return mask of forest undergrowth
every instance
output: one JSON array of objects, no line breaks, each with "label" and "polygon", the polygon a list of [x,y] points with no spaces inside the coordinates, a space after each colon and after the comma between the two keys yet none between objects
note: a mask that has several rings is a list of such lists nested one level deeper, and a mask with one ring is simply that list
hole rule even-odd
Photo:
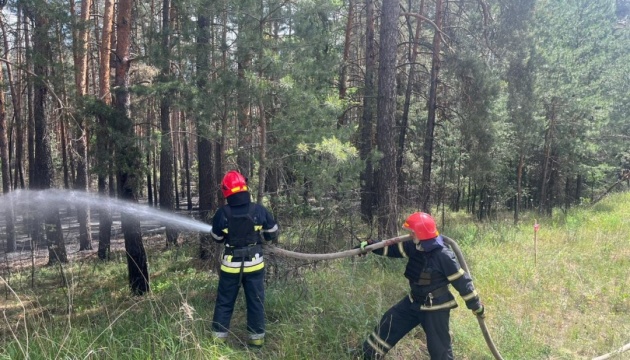
[{"label": "forest undergrowth", "polygon": [[[356,350],[384,312],[406,294],[408,285],[402,275],[405,261],[371,255],[310,264],[292,262],[281,258],[269,259],[266,302],[267,330],[266,345],[258,351],[245,346],[245,303],[241,292],[232,322],[231,335],[225,344],[214,342],[209,331],[217,285],[217,275],[203,268],[197,259],[198,244],[195,236],[189,236],[178,249],[148,248],[152,293],[143,297],[132,297],[128,290],[125,256],[118,252],[111,262],[103,262],[91,257],[62,266],[38,267],[33,275],[30,269],[2,273],[0,307],[3,315],[0,324],[0,359],[355,359]],[[551,220],[529,213],[524,214],[520,225],[514,226],[509,216],[489,222],[474,222],[465,214],[447,214],[442,232],[457,241],[465,256],[487,312],[486,322],[497,347],[505,359],[589,359],[613,351],[630,342],[630,208],[630,193],[613,195],[594,205],[556,213]],[[475,318],[458,297],[460,307],[451,312],[454,353],[457,359],[492,359]],[[422,329],[415,329],[389,353],[387,359],[428,359]],[[292,234],[284,231],[279,246],[289,246]],[[630,353],[626,352],[611,359],[630,359]],[[541,225],[534,238],[534,220]]]}]

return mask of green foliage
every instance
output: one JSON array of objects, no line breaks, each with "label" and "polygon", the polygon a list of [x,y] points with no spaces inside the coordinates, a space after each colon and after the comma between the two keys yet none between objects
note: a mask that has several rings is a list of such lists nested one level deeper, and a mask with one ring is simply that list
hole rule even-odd
[{"label": "green foliage", "polygon": [[[628,167],[629,112],[630,35],[628,1],[548,0],[449,2],[444,20],[442,58],[438,89],[438,109],[433,153],[432,196],[459,207],[465,200],[477,202],[469,210],[478,209],[480,200],[512,208],[516,187],[516,165],[524,159],[522,194],[530,199],[540,199],[540,184],[550,184],[550,197],[559,204],[569,191],[583,198],[591,197],[562,185],[588,179],[579,190],[599,193],[615,180],[620,167]],[[87,106],[86,114],[100,114],[112,125],[108,131],[120,151],[109,151],[104,155],[117,154],[120,170],[130,171],[144,162],[121,155],[139,153],[127,136],[131,126],[155,121],[159,101],[165,96],[172,100],[170,107],[196,122],[191,129],[211,141],[225,139],[223,165],[234,164],[237,154],[243,155],[241,133],[253,134],[248,156],[257,159],[259,107],[262,103],[267,124],[267,168],[281,173],[276,202],[290,213],[297,207],[306,208],[308,198],[349,209],[360,185],[359,170],[364,164],[352,157],[339,162],[340,149],[329,149],[328,139],[338,139],[340,144],[357,143],[358,122],[362,117],[365,68],[365,5],[354,1],[347,60],[342,61],[350,2],[337,0],[310,0],[297,2],[244,0],[240,1],[179,0],[172,3],[169,49],[164,49],[160,7],[141,1],[134,8],[133,60],[130,71],[131,115],[125,117],[94,103]],[[100,34],[99,7],[88,24],[77,24],[77,4],[74,15],[65,1],[21,0],[29,18],[37,9],[50,18],[48,35],[54,59],[42,59],[51,71],[46,78],[55,94],[63,98],[63,109],[84,109],[79,100],[72,98],[74,83],[72,55],[73,30],[89,25],[91,34]],[[418,41],[420,48],[411,85],[412,93],[405,146],[400,197],[414,202],[422,173],[423,140],[433,27],[424,21]],[[401,112],[416,18],[401,19],[397,75],[399,112]],[[344,99],[339,99],[339,68],[346,69],[348,91]],[[28,59],[20,46],[8,46],[6,59]],[[542,165],[549,156],[553,161],[552,174],[543,179]],[[238,116],[249,107],[249,123],[241,130]],[[551,153],[544,152],[546,130],[550,130]],[[199,33],[199,19],[207,20],[206,38]],[[425,15],[434,18],[434,3],[426,2]],[[416,12],[419,3],[410,2],[405,11]],[[378,40],[380,22],[377,4],[375,28]],[[15,13],[17,2],[9,2],[6,11]],[[334,191],[352,196],[330,199]],[[9,20],[8,34],[17,30]],[[90,70],[90,85],[98,81]],[[345,124],[336,126],[343,113]],[[93,140],[89,149],[98,151]],[[99,46],[89,48],[92,55]],[[169,66],[169,74],[160,73]]]},{"label": "green foliage", "polygon": [[[357,176],[361,168],[361,163],[358,159],[358,151],[353,145],[339,141],[335,136],[331,138],[325,138],[319,143],[310,145],[303,143],[297,145],[297,155],[301,159],[300,163],[295,165],[295,173],[306,179],[313,184],[310,188],[312,195],[319,198],[323,196],[343,196],[344,194],[352,191]],[[313,164],[319,164],[314,167]]]},{"label": "green foliage", "polygon": [[460,86],[459,93],[460,132],[462,145],[469,156],[465,165],[467,174],[471,177],[480,185],[484,184],[487,174],[492,173],[495,160],[493,155],[494,141],[496,134],[495,119],[491,110],[498,91],[497,80],[485,65],[475,58],[458,59],[452,66],[454,74]]},{"label": "green foliage", "polygon": [[578,165],[591,168],[601,161],[596,155],[600,150],[600,143],[590,141],[597,137],[606,121],[612,102],[607,93],[614,78],[609,69],[623,65],[616,50],[619,46],[627,48],[627,44],[619,41],[612,36],[616,21],[613,2],[565,1],[548,1],[536,11],[537,52],[539,63],[537,67],[539,73],[537,91],[548,117],[555,116],[555,134],[556,148],[567,171],[575,171]]}]

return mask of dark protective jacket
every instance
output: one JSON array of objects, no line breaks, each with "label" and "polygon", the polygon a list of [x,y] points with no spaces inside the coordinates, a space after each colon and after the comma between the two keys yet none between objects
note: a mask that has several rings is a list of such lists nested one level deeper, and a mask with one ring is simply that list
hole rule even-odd
[{"label": "dark protective jacket", "polygon": [[465,302],[468,309],[475,310],[479,308],[481,304],[470,275],[461,268],[452,250],[445,245],[441,236],[433,239],[421,241],[417,245],[411,240],[384,247],[373,251],[377,255],[399,258],[408,258],[404,276],[408,279],[411,289],[409,297],[412,302],[419,303],[421,311],[430,311],[457,308],[457,303],[448,288],[449,283],[456,289]]},{"label": "dark protective jacket", "polygon": [[273,217],[264,206],[251,202],[249,192],[240,192],[227,198],[228,204],[218,209],[213,218],[211,234],[215,241],[225,245],[222,261],[221,270],[228,273],[248,273],[262,270],[264,266],[262,247],[263,240],[268,241],[276,241],[278,234],[278,226]]}]

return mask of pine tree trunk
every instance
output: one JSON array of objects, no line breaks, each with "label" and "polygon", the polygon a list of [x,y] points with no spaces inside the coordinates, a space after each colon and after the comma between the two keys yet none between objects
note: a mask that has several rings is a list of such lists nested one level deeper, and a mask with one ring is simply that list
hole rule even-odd
[{"label": "pine tree trunk", "polygon": [[[120,131],[123,138],[123,143],[117,151],[125,155],[121,160],[118,173],[119,195],[121,199],[131,202],[136,203],[138,199],[137,194],[138,179],[139,174],[134,172],[141,168],[141,161],[138,150],[135,145],[135,137],[132,121],[129,116],[130,108],[129,75],[132,14],[133,0],[120,0],[118,4],[118,10],[116,22],[117,32],[116,59],[115,88],[115,107],[120,118]],[[139,218],[126,214],[121,217],[121,224],[124,237],[130,288],[133,294],[142,295],[150,291],[147,258],[143,244]]]},{"label": "pine tree trunk", "polygon": [[[111,105],[110,82],[110,69],[112,33],[114,10],[114,0],[106,0],[103,10],[103,25],[100,46],[99,71],[99,99],[107,106]],[[109,196],[109,192],[107,188],[107,178],[110,172],[109,168],[110,138],[107,119],[104,115],[98,116],[98,124],[96,136],[96,140],[98,172],[98,192],[101,197]],[[104,260],[109,259],[110,252],[111,232],[112,219],[109,207],[102,206],[99,210],[99,236],[98,255],[99,259]]]},{"label": "pine tree trunk", "polygon": [[187,201],[187,210],[190,211],[192,210],[191,182],[190,160],[189,139],[187,121],[187,119],[185,116],[182,123],[183,125],[182,130],[184,135],[183,142],[183,160],[185,175],[185,190]]},{"label": "pine tree trunk", "polygon": [[151,166],[152,176],[154,180],[153,183],[153,187],[154,203],[157,208],[159,203],[158,180],[158,172],[157,167],[158,169],[157,148],[157,144],[151,146],[150,152],[152,161],[150,162]]},{"label": "pine tree trunk", "polygon": [[430,79],[430,85],[428,103],[428,115],[423,147],[423,166],[421,186],[422,195],[421,202],[421,208],[423,212],[431,212],[431,179],[434,137],[434,131],[436,119],[438,77],[440,68],[441,37],[443,14],[443,0],[436,0],[435,27],[434,31],[432,65]]},{"label": "pine tree trunk", "polygon": [[23,19],[25,55],[25,64],[28,73],[26,76],[26,85],[27,113],[26,117],[27,125],[27,146],[28,168],[28,176],[29,182],[33,182],[35,176],[34,172],[35,164],[35,146],[34,139],[35,135],[34,124],[34,83],[32,74],[34,70],[33,61],[33,49],[31,41],[31,35],[32,31],[31,27],[31,23],[26,14],[26,9],[24,9],[25,15]]},{"label": "pine tree trunk", "polygon": [[[67,119],[66,117],[62,115],[59,124],[59,132],[61,144],[62,169],[63,177],[63,189],[70,189],[70,176],[68,162],[67,142],[68,138],[66,130],[66,125],[65,123]],[[64,102],[68,102],[66,98],[63,93],[62,96],[64,98]]]},{"label": "pine tree trunk", "polygon": [[[422,27],[422,20],[420,17],[416,17],[416,25],[415,34],[413,38],[413,45],[411,51],[411,55],[409,59],[409,73],[407,79],[407,84],[405,90],[405,98],[403,108],[403,113],[400,122],[400,132],[398,135],[398,144],[396,164],[396,169],[398,189],[401,194],[401,199],[407,199],[405,185],[405,180],[402,171],[407,130],[409,121],[409,111],[411,103],[411,98],[412,90],[415,84],[416,64],[418,53],[418,46],[420,42],[420,38]],[[424,0],[420,1],[419,15],[423,15],[424,11]]]},{"label": "pine tree trunk", "polygon": [[[212,157],[212,143],[210,137],[211,124],[208,117],[197,116],[196,120],[197,140],[198,166],[198,176],[199,210],[201,220],[209,224],[213,221],[211,211],[214,206],[214,197],[212,177],[213,176]],[[196,46],[197,54],[197,79],[196,84],[200,94],[204,94],[207,90],[207,86],[209,71],[208,53],[210,50],[210,36],[209,31],[210,23],[210,19],[205,13],[203,4],[201,4],[198,12],[197,29],[197,42]],[[200,244],[200,251],[199,255],[200,259],[208,261],[212,259],[213,252],[212,237],[208,234],[199,234]]]},{"label": "pine tree trunk", "polygon": [[[173,148],[173,144],[171,128],[171,98],[174,96],[173,91],[167,90],[160,102],[160,120],[161,136],[160,159],[159,202],[161,210],[172,212],[174,208],[174,185]],[[162,62],[163,60],[161,75],[162,80],[166,82],[170,81],[170,38],[171,26],[170,22],[171,0],[163,0],[162,17]],[[166,246],[177,245],[178,232],[174,227],[166,225]]]},{"label": "pine tree trunk", "polygon": [[543,158],[540,185],[540,199],[538,212],[542,214],[545,209],[550,206],[549,203],[549,195],[548,193],[550,188],[551,174],[552,147],[555,127],[556,109],[555,99],[552,99],[552,103],[548,105],[547,118],[548,122],[546,131],[545,132],[545,137],[543,151]]},{"label": "pine tree trunk", "polygon": [[[175,118],[171,125],[171,129],[176,129],[172,133],[171,137],[173,145],[173,155],[172,159],[173,167],[174,198],[174,204],[173,208],[177,210],[180,209],[180,187],[179,166],[181,154],[181,146],[180,137],[178,136],[179,130],[181,126],[180,122],[181,120],[181,111],[176,111],[174,115]],[[183,183],[181,183],[182,189],[183,187]]]},{"label": "pine tree trunk", "polygon": [[[267,167],[267,171],[265,187],[270,197],[270,210],[273,212],[278,210],[280,205],[279,200],[280,177],[281,171],[273,160]],[[273,93],[270,96],[270,101],[269,118],[273,120],[280,111],[280,102],[278,99],[277,94]],[[279,39],[280,27],[279,20],[272,21],[272,28],[271,32],[275,39]],[[267,133],[268,137],[268,147],[272,149],[276,148],[278,143],[278,138],[272,133]],[[274,54],[279,55],[281,51],[276,47],[273,48]],[[275,75],[272,75],[271,81],[273,82],[277,81]]]},{"label": "pine tree trunk", "polygon": [[153,191],[153,180],[151,168],[152,160],[151,156],[153,127],[154,122],[155,114],[153,103],[153,99],[151,99],[147,108],[147,121],[145,131],[146,144],[147,144],[146,148],[144,151],[145,155],[146,167],[146,175],[147,201],[149,206],[153,207],[157,207],[157,203],[154,199],[155,197]]},{"label": "pine tree trunk", "polygon": [[362,118],[359,124],[359,132],[360,136],[358,141],[359,153],[361,160],[365,162],[365,166],[360,175],[361,191],[361,214],[364,220],[371,224],[373,219],[374,197],[374,175],[373,166],[371,158],[373,146],[373,128],[374,82],[375,66],[376,62],[375,43],[374,38],[375,34],[374,25],[374,5],[373,0],[366,0],[366,48],[365,81],[363,99],[363,113]]},{"label": "pine tree trunk", "polygon": [[379,57],[377,120],[377,147],[382,156],[377,171],[377,185],[378,233],[380,238],[392,237],[398,233],[397,198],[396,163],[396,144],[394,134],[396,106],[396,53],[398,42],[398,18],[400,10],[398,0],[384,0],[382,4]]},{"label": "pine tree trunk", "polygon": [[[262,204],[264,193],[267,170],[267,124],[265,100],[265,93],[258,93],[259,130],[260,143],[259,148],[258,180],[257,203]],[[263,60],[264,53],[263,55],[264,25],[264,20],[259,22],[258,34],[258,58]],[[263,79],[265,75],[262,65],[258,69],[258,78]],[[264,13],[262,6],[262,1],[260,12]]]},{"label": "pine tree trunk", "polygon": [[[352,33],[354,13],[354,7],[353,0],[349,0],[348,7],[348,17],[346,21],[344,44],[344,48],[339,78],[339,99],[343,101],[346,97],[347,91],[348,65],[349,54],[352,38]],[[345,112],[338,117],[337,127],[339,128],[345,125]]]},{"label": "pine tree trunk", "polygon": [[[24,15],[22,19],[22,23],[24,31],[24,39],[26,76],[26,127],[28,170],[29,187],[33,187],[36,183],[35,176],[35,146],[34,97],[34,88],[33,73],[34,69],[33,62],[33,49],[31,41],[31,22],[28,15],[28,9],[24,8],[23,11]],[[24,217],[25,228],[29,229],[31,240],[31,251],[34,251],[36,246],[42,244],[44,239],[41,227],[42,222],[41,215],[33,205],[29,215]]]},{"label": "pine tree trunk", "polygon": [[582,175],[580,174],[578,174],[576,178],[576,185],[575,198],[575,202],[578,206],[581,202],[582,192]]},{"label": "pine tree trunk", "polygon": [[237,108],[238,113],[237,134],[237,162],[238,170],[246,177],[252,176],[253,165],[252,154],[253,147],[251,116],[251,109],[252,105],[250,99],[251,95],[246,74],[251,68],[253,55],[251,50],[254,46],[253,42],[255,37],[256,31],[253,27],[251,17],[247,14],[251,11],[254,12],[251,0],[241,0],[239,3],[240,13],[238,21],[238,26],[237,49],[236,53],[237,61]]},{"label": "pine tree trunk", "polygon": [[521,153],[519,157],[519,161],[517,167],[517,187],[516,198],[514,206],[514,225],[518,224],[522,199],[522,182],[524,163],[524,155]]},{"label": "pine tree trunk", "polygon": [[[23,169],[23,141],[24,135],[23,128],[22,105],[22,97],[15,88],[19,89],[22,87],[18,81],[17,85],[13,77],[13,72],[11,62],[6,62],[7,75],[13,108],[13,112],[15,131],[15,165],[13,179],[13,188],[25,188]],[[5,49],[10,49],[4,22],[0,18],[0,25],[2,32]],[[21,34],[20,31],[21,27],[18,25],[15,40],[16,49],[21,47],[20,38]],[[18,66],[20,63],[21,57],[18,53]],[[11,150],[9,146],[9,160],[11,160]],[[19,24],[20,15],[18,10],[18,22]]]},{"label": "pine tree trunk", "polygon": [[[49,65],[52,61],[51,43],[48,36],[50,24],[44,9],[38,8],[33,13],[34,21],[33,46],[34,72],[37,76],[34,80],[34,101],[33,105],[35,161],[33,184],[33,189],[45,190],[53,187],[54,179],[54,170],[51,151],[50,140],[51,133],[48,124],[48,119],[46,113],[48,90],[47,81],[49,73]],[[44,206],[44,223],[49,255],[48,265],[59,262],[64,263],[68,261],[60,222],[59,209],[53,206]]]},{"label": "pine tree trunk", "polygon": [[[10,179],[9,156],[9,150],[7,134],[7,123],[5,107],[5,96],[3,91],[0,91],[0,157],[1,165],[2,187],[2,191],[5,195],[9,193],[11,189]],[[7,241],[6,244],[6,253],[14,252],[16,249],[16,240],[15,233],[14,216],[12,200],[10,198],[4,200],[8,202],[6,207],[5,214],[6,225],[5,229]],[[2,67],[0,65],[0,83],[4,83]],[[4,36],[4,26],[2,26],[3,34]]]},{"label": "pine tree trunk", "polygon": [[[230,102],[228,93],[223,93],[223,107],[220,122],[215,123],[216,131],[221,134],[219,141],[215,141],[214,145],[215,149],[214,154],[214,171],[215,179],[217,179],[216,184],[218,184],[227,170],[226,168],[225,153],[228,142],[228,124],[230,113],[229,103]],[[228,38],[228,11],[224,10],[221,15],[221,22],[223,25],[221,28],[221,43],[226,45]],[[228,47],[223,47],[221,59],[221,67],[224,72],[228,70]],[[215,186],[214,190],[217,206],[222,206],[226,201],[222,194],[221,190],[219,186]],[[217,66],[213,56],[213,61],[212,68],[216,70]],[[211,48],[217,48],[213,38],[213,43]]]},{"label": "pine tree trunk", "polygon": [[[88,23],[90,18],[91,0],[83,0],[81,3],[81,12],[80,23],[78,27],[78,34],[76,34],[74,50],[75,68],[75,82],[77,94],[77,100],[80,102],[87,92],[87,55],[89,43],[89,28]],[[88,130],[85,117],[79,113],[76,117],[78,121],[75,136],[76,141],[74,143],[75,148],[77,172],[74,187],[77,191],[89,192],[88,172],[87,133]],[[79,238],[80,250],[92,250],[92,241],[90,221],[90,211],[88,206],[77,205],[77,214],[79,226]]]}]

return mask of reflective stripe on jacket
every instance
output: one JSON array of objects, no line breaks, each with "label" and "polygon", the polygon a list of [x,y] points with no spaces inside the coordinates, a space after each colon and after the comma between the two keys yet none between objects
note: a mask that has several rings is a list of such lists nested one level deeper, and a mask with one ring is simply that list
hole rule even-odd
[{"label": "reflective stripe on jacket", "polygon": [[237,274],[241,272],[242,268],[243,273],[247,273],[254,272],[260,270],[264,268],[264,263],[262,254],[257,254],[249,261],[242,261],[242,258],[235,258],[231,255],[224,255],[222,256],[221,271],[229,273]]},{"label": "reflective stripe on jacket", "polygon": [[408,258],[404,276],[409,280],[411,291],[409,298],[412,302],[420,304],[420,310],[429,311],[452,309],[458,306],[452,294],[447,291],[435,297],[429,294],[434,291],[450,284],[455,288],[465,302],[468,309],[476,309],[481,306],[478,294],[475,289],[470,275],[463,270],[457,261],[455,255],[442,241],[441,237],[429,240],[421,241],[418,246],[411,240],[389,246],[373,251],[375,254],[398,258]]}]

